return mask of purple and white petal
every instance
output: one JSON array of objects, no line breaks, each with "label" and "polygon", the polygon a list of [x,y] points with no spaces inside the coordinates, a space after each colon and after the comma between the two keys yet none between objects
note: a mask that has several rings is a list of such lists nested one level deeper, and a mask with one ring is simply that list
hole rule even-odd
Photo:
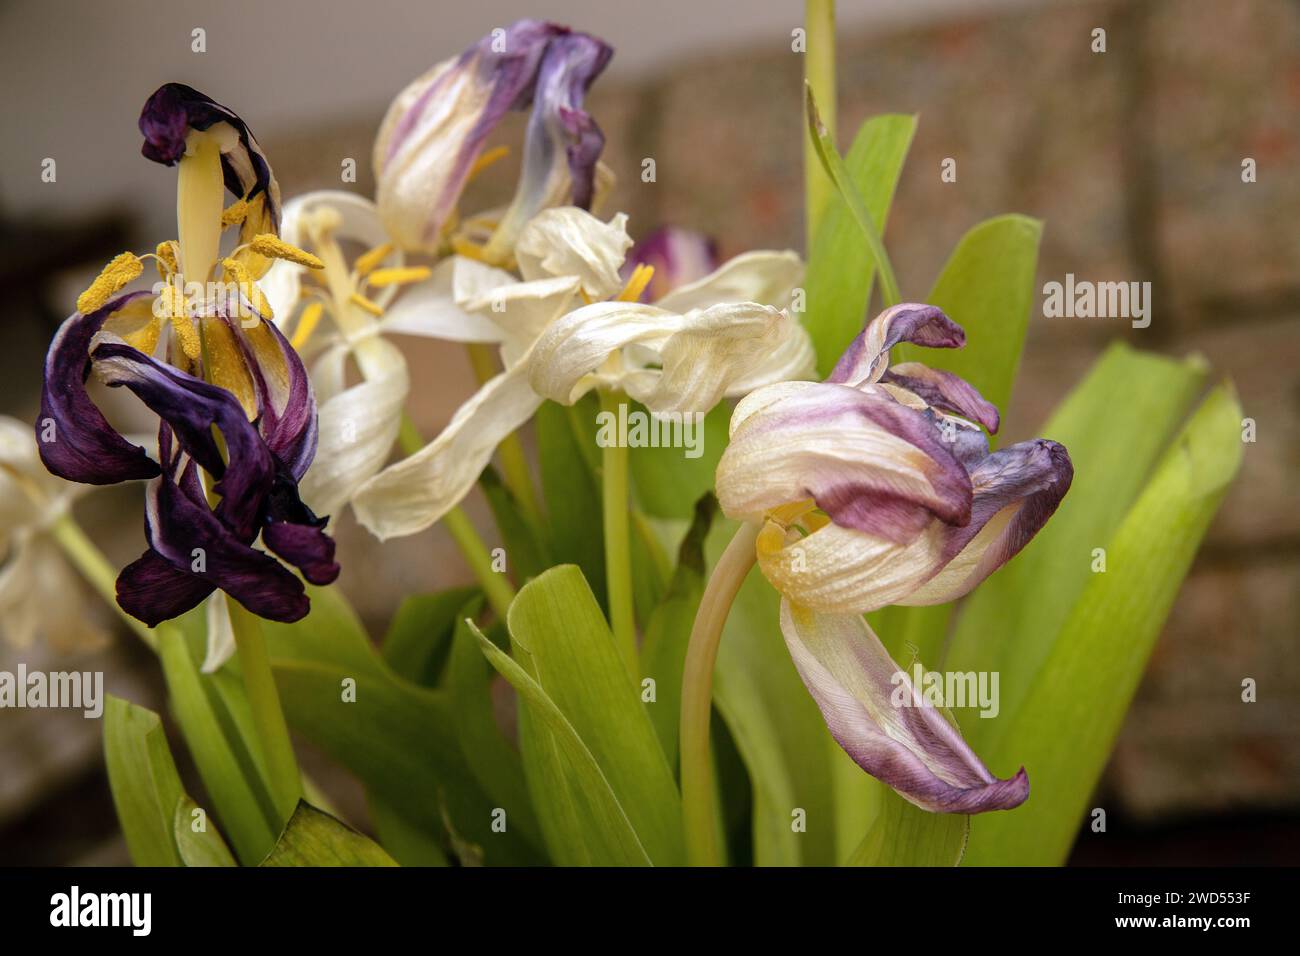
[{"label": "purple and white petal", "polygon": [[991,773],[940,710],[926,703],[908,675],[899,668],[860,615],[823,615],[781,599],[781,627],[796,668],[818,706],[833,737],[857,765],[915,805],[929,811],[970,814],[1015,808],[1027,799],[1030,785],[1023,767],[1011,779],[999,779]]},{"label": "purple and white petal", "polygon": [[1000,416],[996,406],[986,400],[972,385],[953,373],[931,368],[921,363],[907,362],[888,368],[880,379],[882,383],[894,384],[906,389],[916,395],[932,407],[966,417],[984,426],[991,434],[996,434],[1000,425]]},{"label": "purple and white petal", "polygon": [[88,395],[84,385],[90,369],[89,349],[91,341],[108,319],[129,303],[147,296],[148,292],[136,292],[115,299],[89,315],[74,314],[62,324],[47,352],[41,398],[41,411],[34,430],[41,459],[50,472],[67,480],[93,484],[109,484],[127,480],[152,478],[159,473],[159,467],[142,448],[129,442],[112,428]]},{"label": "purple and white petal", "polygon": [[[717,268],[719,261],[716,241],[700,232],[671,226],[661,226],[636,243],[629,253],[622,270],[623,280],[629,279],[637,266],[646,265],[654,268],[654,275],[640,297],[641,302],[655,302],[674,290],[704,278]],[[664,307],[678,309],[670,305]]]},{"label": "purple and white petal", "polygon": [[857,387],[878,382],[889,364],[889,349],[902,342],[910,342],[921,346],[937,348],[961,348],[965,342],[965,332],[936,306],[913,303],[903,303],[887,309],[869,323],[850,344],[837,363],[827,381]]}]

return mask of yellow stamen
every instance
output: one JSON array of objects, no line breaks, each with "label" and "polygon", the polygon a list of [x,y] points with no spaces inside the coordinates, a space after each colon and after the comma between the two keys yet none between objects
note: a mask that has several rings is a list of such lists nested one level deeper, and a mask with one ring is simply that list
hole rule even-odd
[{"label": "yellow stamen", "polygon": [[654,267],[647,264],[642,264],[637,266],[624,288],[616,297],[616,301],[631,302],[638,301],[654,275]]},{"label": "yellow stamen", "polygon": [[815,502],[810,498],[793,502],[771,509],[768,513],[769,520],[776,522],[783,526],[788,527],[801,518],[816,508]]},{"label": "yellow stamen", "polygon": [[386,242],[367,251],[358,257],[354,263],[354,269],[359,278],[364,277],[379,266],[379,264],[394,251],[394,243]]},{"label": "yellow stamen", "polygon": [[143,270],[142,260],[130,252],[123,252],[106,265],[97,278],[77,299],[77,310],[83,314],[92,312],[102,307],[119,290],[140,276]]},{"label": "yellow stamen", "polygon": [[467,178],[467,182],[472,181],[486,169],[508,155],[510,151],[508,146],[498,146],[488,150],[479,156],[472,165]]},{"label": "yellow stamen", "polygon": [[187,303],[181,288],[175,285],[168,284],[159,296],[161,317],[169,320],[175,331],[183,353],[192,361],[197,361],[202,350],[200,337],[187,313]]},{"label": "yellow stamen", "polygon": [[255,236],[247,245],[254,252],[268,258],[284,259],[314,269],[324,269],[324,263],[316,256],[288,243],[271,233],[265,233]]},{"label": "yellow stamen", "polygon": [[241,198],[222,211],[221,222],[223,228],[243,223],[247,217],[249,212],[249,204],[246,199]]},{"label": "yellow stamen", "polygon": [[274,318],[270,305],[249,271],[243,264],[231,257],[227,257],[221,261],[227,278],[237,284],[242,295],[247,297],[253,308],[263,321],[270,321]]},{"label": "yellow stamen", "polygon": [[450,239],[450,244],[453,252],[464,257],[491,264],[485,255],[483,245],[459,235],[453,235]]},{"label": "yellow stamen", "polygon": [[408,284],[425,280],[431,275],[432,270],[425,266],[416,266],[412,267],[379,269],[372,272],[367,279],[370,286],[379,287]]},{"label": "yellow stamen", "polygon": [[376,317],[380,317],[383,313],[383,309],[378,305],[369,299],[357,293],[352,293],[349,298],[350,301]]},{"label": "yellow stamen", "polygon": [[175,241],[166,241],[158,244],[155,251],[156,264],[160,277],[165,280],[171,275],[178,271],[178,260]]},{"label": "yellow stamen", "polygon": [[295,350],[301,349],[306,343],[322,317],[323,311],[323,304],[318,301],[306,306],[300,316],[290,343]]}]

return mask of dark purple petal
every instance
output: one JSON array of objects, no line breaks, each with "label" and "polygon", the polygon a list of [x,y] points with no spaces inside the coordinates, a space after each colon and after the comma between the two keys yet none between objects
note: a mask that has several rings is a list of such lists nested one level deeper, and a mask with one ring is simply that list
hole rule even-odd
[{"label": "dark purple petal", "polygon": [[238,115],[197,90],[181,83],[168,83],[156,90],[145,103],[139,119],[139,128],[145,139],[141,153],[147,158],[165,165],[175,165],[185,153],[186,139],[190,130],[206,131],[218,123],[226,123],[235,133],[234,142],[222,145],[222,164],[226,187],[234,196],[252,201],[259,196],[265,196],[264,213],[268,221],[258,224],[259,231],[278,233],[280,218],[280,197],[279,188],[264,154],[248,126]]},{"label": "dark purple petal", "polygon": [[985,399],[972,385],[953,373],[928,367],[920,363],[908,362],[887,368],[880,382],[898,385],[915,394],[930,406],[966,417],[984,426],[991,433],[996,434],[1001,423],[997,408]]},{"label": "dark purple petal", "polygon": [[138,291],[115,299],[89,315],[75,314],[63,323],[51,344],[46,357],[41,400],[41,413],[35,429],[40,458],[50,472],[68,480],[93,484],[109,484],[127,480],[152,478],[159,473],[159,466],[148,457],[144,449],[128,442],[111,427],[87,394],[84,384],[90,369],[89,344],[106,320],[128,303],[151,293]]},{"label": "dark purple petal", "polygon": [[910,342],[921,346],[939,348],[961,348],[965,342],[965,335],[962,329],[935,306],[913,303],[903,303],[886,310],[869,323],[853,341],[840,358],[826,382],[858,386],[875,382],[887,366],[889,349],[902,342]]},{"label": "dark purple petal", "polygon": [[834,739],[863,770],[895,790],[905,799],[928,811],[971,814],[1016,807],[1028,798],[1029,782],[1023,767],[1012,779],[999,779],[992,774],[939,709],[927,703],[906,673],[902,672],[860,615],[827,615],[800,608],[783,597],[781,604],[781,627],[797,670],[818,706]]},{"label": "dark purple petal", "polygon": [[185,613],[198,605],[214,590],[214,585],[207,580],[176,568],[151,548],[138,559],[124,568],[117,578],[116,593],[118,604],[126,612],[151,627]]},{"label": "dark purple petal", "polygon": [[287,466],[296,481],[301,480],[314,457],[318,439],[316,402],[309,377],[299,355],[273,322],[262,321],[252,328],[241,329],[237,320],[227,320],[239,345],[253,379],[260,415],[256,426],[273,455]]},{"label": "dark purple petal", "polygon": [[992,452],[970,470],[973,498],[970,523],[962,528],[945,528],[942,560],[932,576],[919,588],[898,603],[906,605],[944,604],[967,593],[1014,556],[1035,536],[1055,511],[1072,484],[1073,465],[1064,446],[1051,440],[1035,439]]},{"label": "dark purple petal", "polygon": [[713,239],[695,231],[668,226],[664,226],[655,230],[634,245],[629,253],[622,270],[623,279],[629,279],[638,265],[649,265],[655,270],[651,281],[640,297],[641,302],[654,302],[675,289],[703,278],[715,270],[719,263],[716,243]]},{"label": "dark purple petal", "polygon": [[340,569],[334,559],[335,543],[324,531],[328,518],[318,518],[299,496],[296,481],[282,470],[276,480],[268,500],[267,522],[262,531],[263,541],[269,549],[290,563],[298,567],[309,582],[319,585],[331,584],[338,576]]}]

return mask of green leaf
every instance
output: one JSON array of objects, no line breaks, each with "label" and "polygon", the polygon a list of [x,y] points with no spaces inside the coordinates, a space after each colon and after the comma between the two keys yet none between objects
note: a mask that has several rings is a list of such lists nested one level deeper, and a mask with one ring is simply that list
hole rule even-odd
[{"label": "green leaf", "polygon": [[[650,859],[657,865],[675,865],[685,859],[679,797],[672,773],[640,697],[640,688],[629,673],[591,591],[578,568],[560,565],[524,586],[510,609],[508,621],[514,660],[536,681],[593,754]],[[549,829],[545,802],[553,807],[556,797],[544,783],[559,775],[551,727],[545,735],[535,733],[534,708],[526,706],[521,717],[521,746],[530,789],[553,855],[558,856],[560,843],[569,843],[577,835]]]},{"label": "green leaf", "polygon": [[173,820],[184,793],[158,714],[107,694],[104,715],[104,738],[107,773],[116,810],[133,862],[138,866],[180,866],[184,864],[173,834]]},{"label": "green leaf", "polygon": [[487,661],[515,688],[529,715],[521,714],[520,732],[525,748],[525,765],[553,862],[562,865],[651,865],[651,860],[602,768],[569,720],[541,686],[524,668],[470,624],[471,628]]},{"label": "green leaf", "polygon": [[[831,865],[837,862],[834,799],[831,783],[831,755],[834,744],[816,706],[795,669],[779,627],[779,596],[756,568],[748,576],[733,605],[721,640],[715,675],[714,701],[733,737],[748,770],[754,795],[753,822],[754,862],[758,865]],[[712,565],[736,530],[735,521],[717,521],[706,548]],[[802,833],[792,831],[792,810],[805,810],[807,830]]]},{"label": "green leaf", "polygon": [[180,855],[186,867],[232,867],[238,865],[221,835],[215,828],[208,825],[206,815],[191,798],[183,794],[174,811],[173,834]]},{"label": "green leaf", "polygon": [[580,567],[602,607],[606,605],[603,527],[599,507],[601,492],[594,455],[596,451],[596,396],[590,395],[569,408],[547,401],[540,407],[535,418],[541,479],[551,529],[551,549],[558,562],[575,564]]},{"label": "green leaf", "polygon": [[414,595],[406,597],[399,606],[383,641],[381,656],[394,671],[406,679],[426,687],[433,687],[438,684],[451,651],[452,635],[462,615],[461,610],[479,592],[474,588],[455,588],[434,594]]},{"label": "green leaf", "polygon": [[891,365],[911,360],[958,374],[977,388],[985,398],[1005,412],[1016,375],[1035,294],[1035,277],[1042,224],[1037,220],[1014,214],[988,219],[969,230],[959,242],[925,301],[940,308],[966,331],[967,343],[962,349],[930,349],[904,343],[891,350]]},{"label": "green leaf", "polygon": [[670,768],[677,771],[682,679],[689,637],[704,587],[704,546],[717,506],[712,494],[706,494],[696,503],[694,520],[680,546],[677,566],[666,593],[650,616],[641,652],[642,674],[655,681],[655,701],[646,707]]},{"label": "green leaf", "polygon": [[300,866],[323,867],[390,867],[398,865],[385,851],[368,838],[336,818],[300,801],[274,848],[261,865],[265,867],[287,867]]},{"label": "green leaf", "polygon": [[[988,761],[990,745],[1015,721],[1017,711],[1033,687],[1034,676],[1059,638],[1060,629],[1091,579],[1092,549],[1105,545],[1144,484],[1156,459],[1183,418],[1205,379],[1204,362],[1199,359],[1177,361],[1113,345],[1038,433],[1065,444],[1074,464],[1074,483],[1054,516],[1024,551],[984,582],[966,601],[956,625],[944,666],[945,670],[998,672],[1000,676],[1000,712],[997,718],[981,719],[959,714],[967,742]],[[989,765],[995,774],[1006,775],[1020,764]]]},{"label": "green leaf", "polygon": [[479,485],[491,508],[498,530],[512,566],[511,570],[521,582],[536,576],[554,563],[548,552],[547,543],[539,537],[541,530],[533,527],[520,509],[516,498],[504,484],[495,469],[490,465],[480,474]]},{"label": "green leaf", "polygon": [[[687,449],[676,447],[629,447],[629,463],[636,499],[645,513],[657,518],[691,519],[694,504],[704,494],[711,492],[718,462],[728,442],[731,407],[725,402],[717,405],[704,416],[699,457],[691,458],[686,456]],[[629,410],[649,414],[645,407],[628,399]]]},{"label": "green leaf", "polygon": [[1152,478],[1106,543],[1106,573],[1092,574],[1050,646],[1048,656],[1030,672],[1030,691],[1005,736],[997,744],[992,757],[1001,762],[1022,761],[1029,773],[1032,789],[1031,800],[1013,812],[983,816],[974,827],[969,862],[975,864],[1057,865],[1064,862],[1160,631],[1203,537],[1239,467],[1242,455],[1241,410],[1231,385],[1214,388],[1166,452]]},{"label": "green leaf", "polygon": [[878,781],[868,778],[871,783],[874,818],[864,837],[847,861],[848,866],[904,866],[953,867],[961,861],[970,831],[970,817],[959,814],[936,814],[918,808]]},{"label": "green leaf", "polygon": [[[805,281],[807,311],[802,320],[814,343],[820,375],[828,375],[844,349],[864,326],[875,272],[867,242],[844,200],[836,194],[830,201],[810,251]],[[849,176],[879,232],[884,233],[897,183],[916,128],[915,116],[883,115],[871,118],[860,127],[845,160]]]},{"label": "green leaf", "polygon": [[444,845],[444,834],[432,832],[410,822],[384,801],[370,794],[368,800],[371,818],[381,845],[402,867],[444,867],[450,865]]}]

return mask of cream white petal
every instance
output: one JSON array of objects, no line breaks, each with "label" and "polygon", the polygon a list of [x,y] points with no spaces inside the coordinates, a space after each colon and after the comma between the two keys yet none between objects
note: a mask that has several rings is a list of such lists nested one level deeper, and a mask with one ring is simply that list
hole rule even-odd
[{"label": "cream white petal", "polygon": [[632,242],[626,231],[627,215],[620,212],[607,223],[581,209],[571,206],[547,209],[532,218],[523,229],[516,244],[515,254],[521,276],[527,281],[558,276],[576,276],[589,299],[605,299],[619,291],[624,284],[620,271]]},{"label": "cream white petal", "polygon": [[757,250],[734,257],[703,278],[681,286],[665,295],[654,303],[662,308],[682,313],[695,309],[702,309],[721,302],[753,302],[785,309],[790,304],[792,291],[803,278],[804,266],[798,255],[792,251],[776,251]]},{"label": "cream white petal", "polygon": [[445,429],[419,452],[388,467],[361,485],[353,497],[353,507],[359,521],[381,539],[416,533],[437,521],[470,491],[500,441],[528,420],[542,401],[529,385],[526,367],[520,365],[506,371],[484,384],[457,412]]},{"label": "cream white petal", "polygon": [[796,380],[808,380],[816,377],[816,358],[814,346],[806,330],[791,317],[782,323],[779,342],[761,364],[727,389],[726,397],[741,397],[758,388],[771,384]]},{"label": "cream white petal", "polygon": [[59,546],[46,534],[25,527],[9,540],[7,551],[0,559],[0,638],[19,648],[30,646],[37,639],[43,639],[56,649],[68,651],[96,648],[107,642],[108,634],[97,620],[86,585],[65,559]]},{"label": "cream white petal", "polygon": [[209,674],[217,672],[235,654],[236,646],[227,597],[224,592],[217,590],[207,598],[204,604],[207,642],[205,659],[200,670]]},{"label": "cream white petal", "polygon": [[493,343],[504,340],[504,332],[487,314],[467,308],[465,303],[493,289],[516,282],[509,273],[459,256],[443,259],[434,269],[429,279],[406,287],[387,309],[379,324],[384,333],[407,334],[458,342]]}]

